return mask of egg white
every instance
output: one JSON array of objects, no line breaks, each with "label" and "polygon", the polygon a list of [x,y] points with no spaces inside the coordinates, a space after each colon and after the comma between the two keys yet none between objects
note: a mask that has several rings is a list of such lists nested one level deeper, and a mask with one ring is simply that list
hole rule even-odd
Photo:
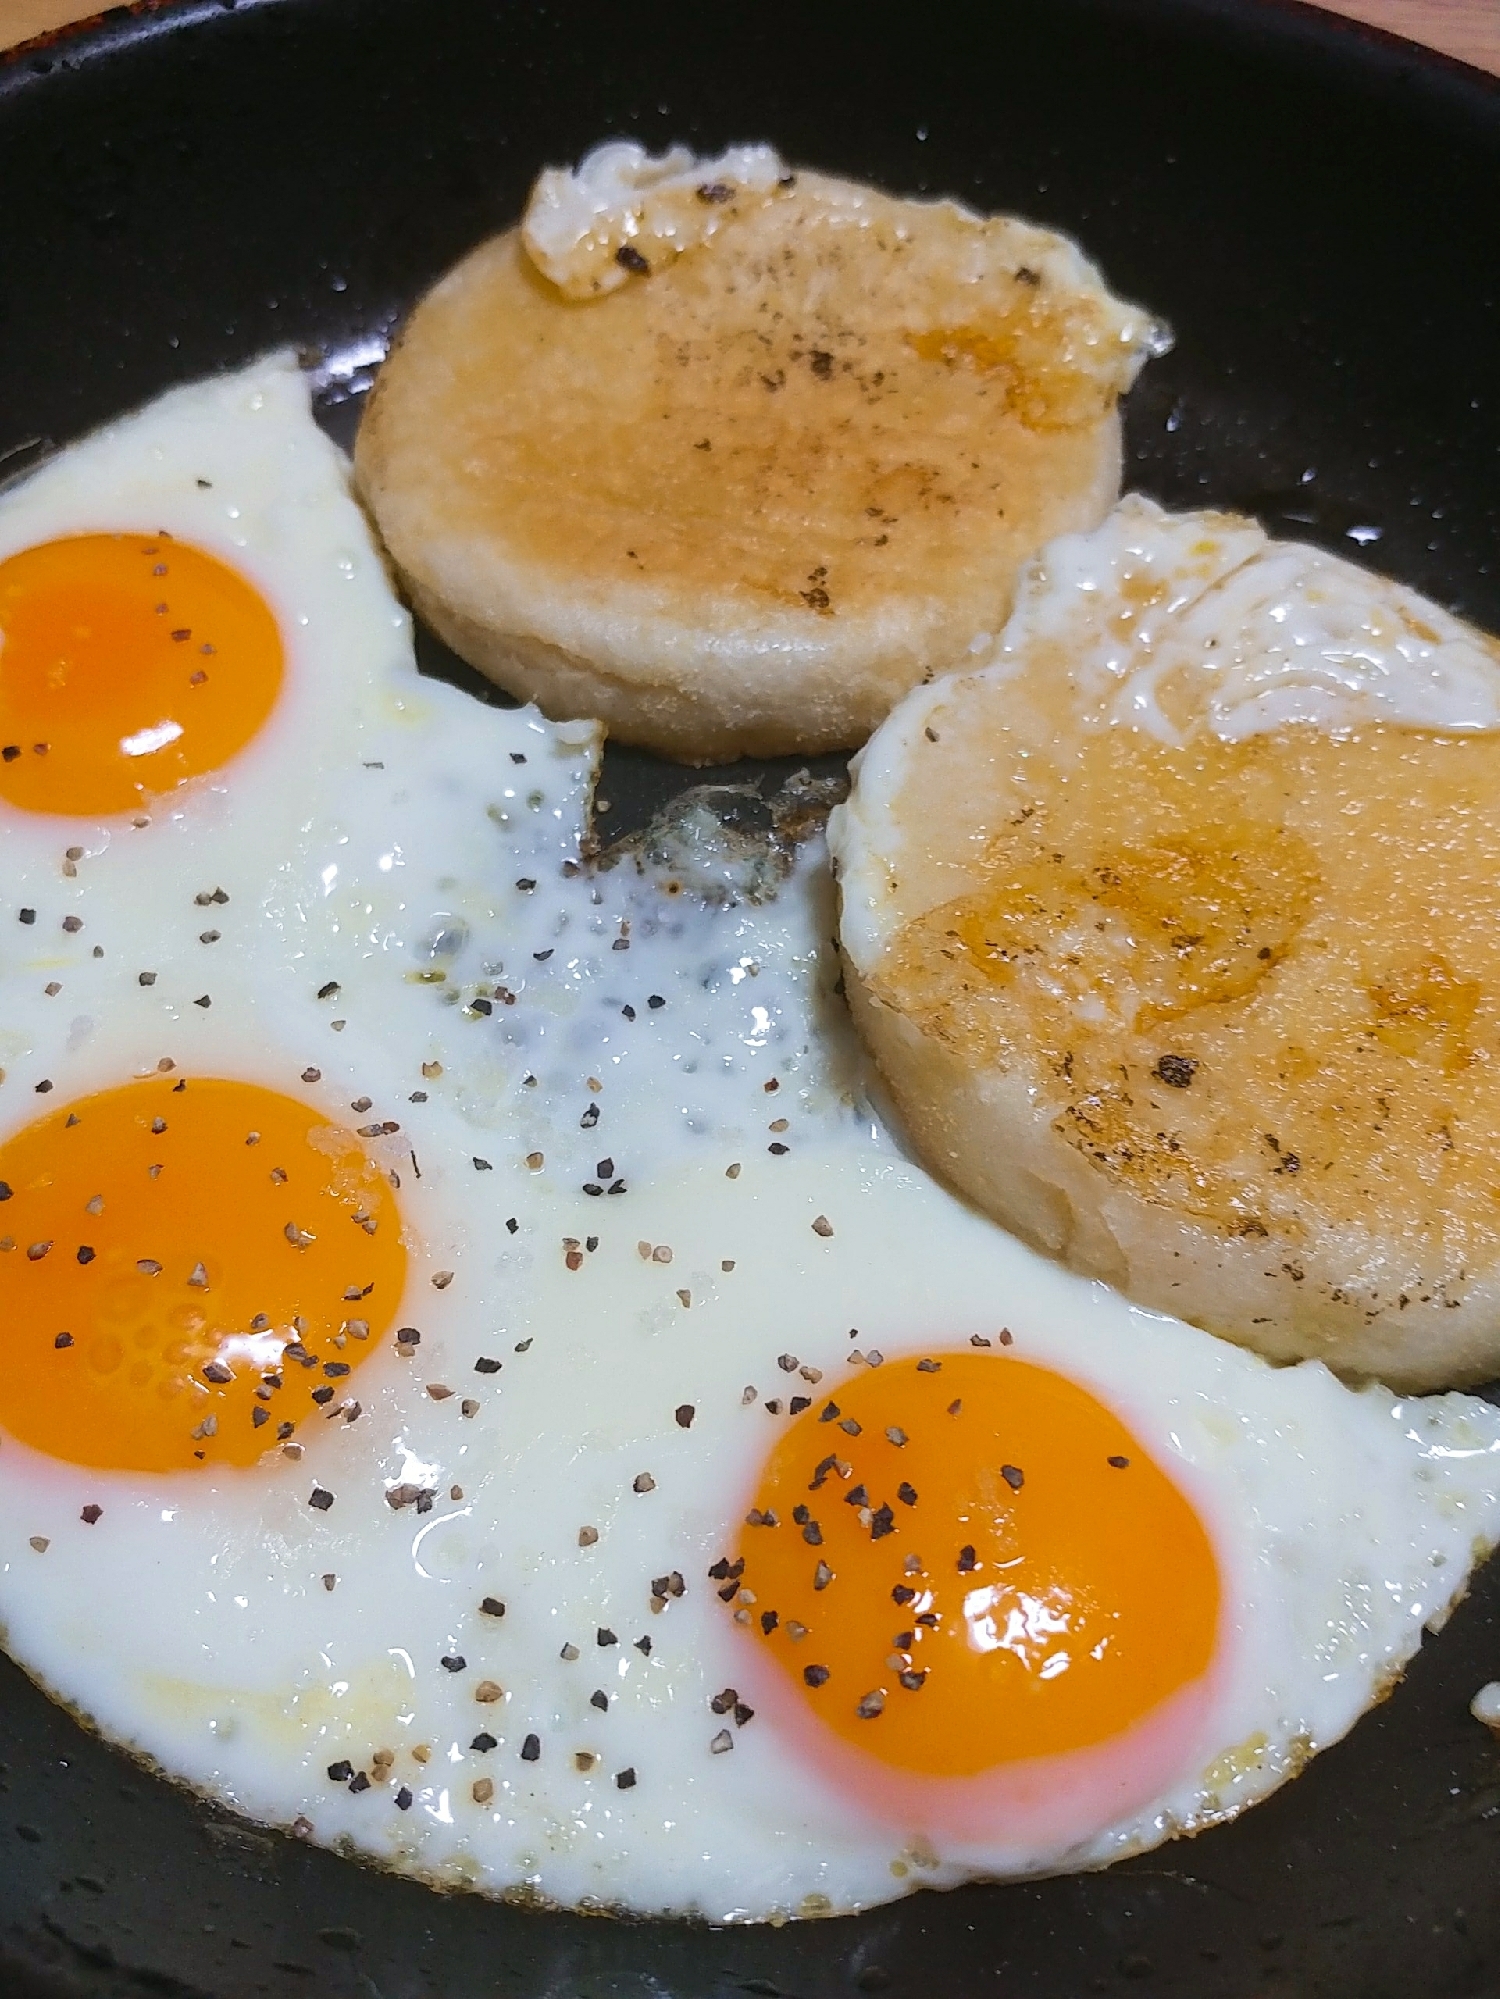
[{"label": "egg white", "polygon": [[[574,1905],[743,1920],[867,1907],[922,1884],[1100,1864],[1240,1809],[1347,1730],[1461,1593],[1472,1563],[1500,1534],[1500,1413],[1475,1399],[1352,1394],[1316,1365],[1282,1371],[1044,1263],[954,1201],[903,1158],[872,1112],[836,997],[826,859],[816,842],[774,900],[705,903],[647,871],[579,869],[598,732],[489,709],[415,675],[408,631],[290,362],[177,394],[87,443],[0,503],[0,549],[84,526],[153,524],[222,549],[258,581],[295,640],[287,706],[222,776],[190,788],[143,829],[100,828],[74,878],[57,873],[62,827],[18,827],[11,900],[87,919],[63,954],[65,1002],[30,998],[43,970],[28,934],[0,960],[0,1013],[17,1034],[0,1100],[0,1136],[36,1112],[35,1080],[53,1080],[48,1107],[158,1061],[270,1083],[345,1117],[356,1094],[401,1127],[385,1144],[414,1254],[401,1318],[423,1334],[410,1358],[388,1344],[357,1371],[360,1420],[317,1423],[256,1469],[149,1478],[86,1472],[0,1441],[0,1611],[9,1652],[59,1699],[171,1776],[250,1815],[435,1882]],[[1017,1355],[1058,1366],[1108,1401],[1194,1498],[1217,1548],[1232,1608],[1211,1732],[1149,1807],[1070,1845],[939,1843],[868,1815],[806,1772],[763,1715],[716,1755],[710,1696],[745,1672],[747,1653],[706,1572],[728,1550],[792,1385],[993,1335],[1005,1324]],[[219,944],[202,947],[196,891],[223,885]],[[344,1760],[375,1778],[358,1792],[327,1774]],[[653,1608],[652,1580],[677,1570],[685,1589]]]}]

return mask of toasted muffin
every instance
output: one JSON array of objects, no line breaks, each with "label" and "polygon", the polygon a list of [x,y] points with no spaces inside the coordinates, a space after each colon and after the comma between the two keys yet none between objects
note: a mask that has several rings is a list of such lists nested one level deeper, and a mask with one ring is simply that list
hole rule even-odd
[{"label": "toasted muffin", "polygon": [[1070,241],[1011,219],[978,217],[949,202],[909,202],[821,174],[787,174],[769,148],[745,148],[706,163],[678,151],[657,162],[627,143],[599,149],[573,174],[544,174],[523,225],[478,247],[414,309],[381,371],[356,446],[356,479],[415,608],[460,654],[508,690],[559,717],[600,716],[614,735],[690,763],[858,745],[907,689],[988,646],[1006,617],[1019,567],[1051,535],[1096,524],[1117,495],[1120,473],[1119,401],[1159,333],[1147,315],[1116,300]]},{"label": "toasted muffin", "polygon": [[1175,517],[1132,497],[1094,535],[1060,540],[1033,565],[994,661],[909,695],[856,760],[853,794],[832,822],[848,995],[922,1159],[1003,1224],[1087,1274],[1279,1361],[1318,1357],[1343,1375],[1421,1391],[1500,1376],[1500,644],[1409,591],[1315,550],[1272,542],[1251,522],[1214,514]]}]

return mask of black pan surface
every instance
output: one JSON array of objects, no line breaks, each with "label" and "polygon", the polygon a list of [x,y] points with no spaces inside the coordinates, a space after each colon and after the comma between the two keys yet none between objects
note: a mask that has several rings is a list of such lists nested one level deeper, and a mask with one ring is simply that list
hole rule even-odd
[{"label": "black pan surface", "polygon": [[[162,9],[115,8],[94,27],[0,61],[0,477],[163,388],[290,340],[333,358],[326,419],[347,437],[372,356],[400,310],[459,252],[516,216],[534,172],[611,133],[718,146],[767,135],[793,160],[1025,214],[1079,234],[1116,286],[1171,318],[1177,351],[1149,368],[1128,409],[1128,477],[1169,504],[1222,503],[1391,571],[1480,623],[1500,624],[1500,90],[1473,72],[1270,0],[1012,0],[901,11],[781,0],[505,0],[184,0]],[[213,1814],[103,1748],[0,1660],[0,1995],[155,1999],[478,1999],[833,1999],[877,1991],[898,1999],[1052,1999],[1135,1991],[1217,1999],[1419,1999],[1500,1993],[1500,1746],[1467,1715],[1469,1697],[1500,1670],[1500,1563],[1390,1701],[1271,1802],[1234,1825],[1096,1876],[919,1897],[860,1919],[737,1932],[547,1916],[432,1894]],[[665,764],[622,754],[605,781],[622,831],[682,782]]]}]

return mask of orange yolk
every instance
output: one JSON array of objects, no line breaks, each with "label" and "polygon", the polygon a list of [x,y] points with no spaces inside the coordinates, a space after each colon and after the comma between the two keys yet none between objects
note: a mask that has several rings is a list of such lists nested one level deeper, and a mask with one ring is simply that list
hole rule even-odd
[{"label": "orange yolk", "polygon": [[819,1719],[842,1738],[892,1766],[933,1777],[966,1777],[1019,1760],[1076,1751],[1117,1736],[1206,1672],[1215,1651],[1221,1589],[1214,1551],[1195,1509],[1113,1413],[1080,1386],[1049,1369],[1011,1357],[965,1353],[884,1363],[795,1419],[769,1455],[740,1544],[741,1570],[721,1569],[721,1596],[748,1614],[748,1627]]},{"label": "orange yolk", "polygon": [[194,777],[221,767],[255,737],[275,705],[283,674],[283,648],[277,623],[256,590],[216,558],[164,535],[94,534],[41,543],[0,563],[0,798],[24,810],[61,814],[111,814],[130,810]]},{"label": "orange yolk", "polygon": [[25,1127],[0,1148],[0,1429],[44,1453],[83,1466],[158,1473],[208,1463],[248,1466],[315,1414],[336,1415],[347,1400],[351,1374],[395,1316],[404,1285],[406,1257],[390,1182],[355,1135],[287,1097],[241,1082],[159,1076],[85,1097]]}]

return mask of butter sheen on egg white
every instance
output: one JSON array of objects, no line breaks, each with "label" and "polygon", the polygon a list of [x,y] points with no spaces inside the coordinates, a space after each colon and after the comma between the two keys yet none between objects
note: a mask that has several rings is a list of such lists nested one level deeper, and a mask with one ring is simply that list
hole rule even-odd
[{"label": "butter sheen on egg white", "polygon": [[[1249,1804],[1350,1728],[1461,1593],[1471,1565],[1500,1534],[1500,1413],[1473,1398],[1350,1393],[1317,1365],[1281,1370],[1043,1262],[937,1188],[879,1124],[836,995],[826,860],[814,842],[773,900],[705,902],[647,871],[577,867],[599,748],[595,729],[485,708],[415,674],[409,634],[292,363],[276,357],[239,376],[180,391],[73,450],[0,503],[0,547],[141,518],[222,552],[261,588],[291,643],[284,704],[252,748],[136,827],[37,825],[7,812],[0,1006],[9,1033],[0,1140],[34,1115],[43,1078],[53,1104],[172,1058],[184,1073],[228,1073],[400,1126],[378,1144],[397,1175],[412,1267],[398,1322],[422,1333],[404,1356],[390,1341],[358,1369],[359,1419],[316,1422],[253,1470],[141,1478],[71,1467],[0,1440],[0,1612],[9,1652],[57,1698],[172,1777],[246,1814],[431,1881],[571,1905],[745,1920],[866,1908],[919,1885],[1101,1865]],[[717,1754],[711,1697],[758,1670],[713,1583],[792,1391],[828,1392],[870,1364],[995,1338],[1003,1324],[1017,1356],[1058,1367],[1111,1405],[1192,1498],[1215,1543],[1227,1602],[1212,1716],[1150,1802],[1059,1844],[1001,1825],[982,1843],[873,1817],[801,1761],[761,1711]],[[210,947],[197,892],[223,886]],[[344,1761],[372,1780],[358,1791],[327,1774]],[[68,843],[87,848],[71,878],[56,863]]]}]

